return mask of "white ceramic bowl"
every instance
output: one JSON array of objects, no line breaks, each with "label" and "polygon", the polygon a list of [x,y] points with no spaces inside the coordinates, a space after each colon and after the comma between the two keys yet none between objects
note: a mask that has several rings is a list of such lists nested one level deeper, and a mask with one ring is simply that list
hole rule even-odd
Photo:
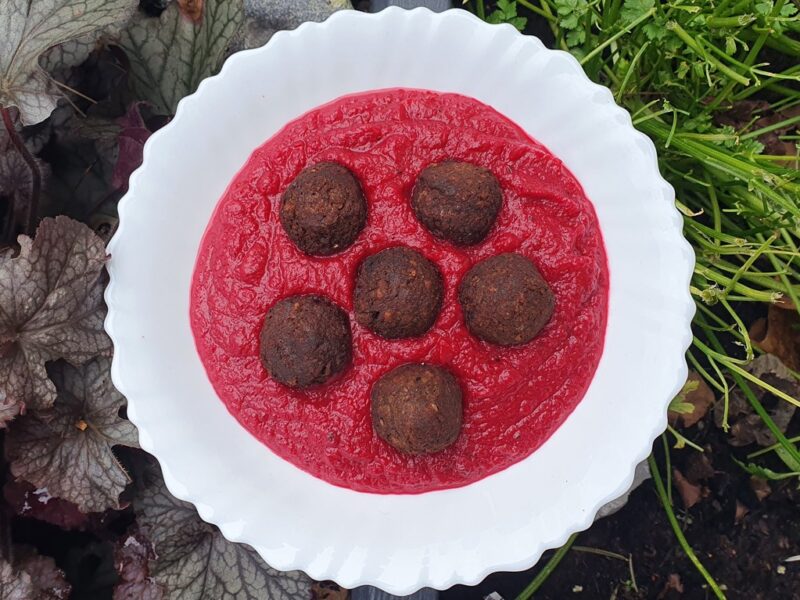
[{"label": "white ceramic bowl", "polygon": [[[170,492],[196,505],[202,518],[219,526],[227,539],[250,544],[277,570],[302,569],[315,579],[333,579],[346,588],[369,583],[399,595],[427,586],[443,589],[458,583],[475,584],[492,571],[528,569],[546,549],[562,545],[571,533],[589,527],[599,507],[628,490],[636,464],[648,455],[654,438],[666,427],[666,406],[686,379],[685,355],[694,308],[688,290],[694,255],[682,236],[673,190],[659,175],[653,143],[633,129],[628,113],[616,106],[609,91],[590,82],[575,59],[507,26],[490,26],[465,12],[390,9],[375,15],[341,11],[324,22],[277,34],[265,47],[232,55],[219,75],[203,82],[196,93],[180,102],[175,119],[146,143],[143,162],[119,206],[120,226],[111,243],[108,330],[116,346],[112,379],[129,400],[128,416],[139,427],[141,446],[159,459]],[[215,395],[196,352],[189,322],[189,290],[198,245],[219,197],[251,152],[289,121],[323,103],[348,93],[397,86],[456,92],[476,98],[511,118],[564,161],[594,203],[606,244],[610,271],[610,300],[605,350],[587,395],[564,424],[537,452],[506,470],[465,487],[417,495],[372,495],[335,487],[305,473],[276,456],[241,427]]]}]

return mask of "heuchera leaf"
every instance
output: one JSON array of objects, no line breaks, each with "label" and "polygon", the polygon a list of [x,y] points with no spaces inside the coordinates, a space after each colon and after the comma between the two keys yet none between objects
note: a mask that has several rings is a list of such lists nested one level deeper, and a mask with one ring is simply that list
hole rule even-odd
[{"label": "heuchera leaf", "polygon": [[[0,244],[10,242],[20,230],[14,224],[25,223],[33,184],[33,176],[31,169],[14,146],[5,127],[0,126],[0,197],[10,200],[10,210],[6,215],[0,214]],[[34,159],[42,181],[46,180],[49,175],[49,167],[38,159]],[[17,121],[17,110],[12,109],[12,123]],[[32,153],[36,150],[31,144],[27,143],[29,149]],[[8,220],[3,224],[4,216]],[[3,422],[2,416],[0,422]]]},{"label": "heuchera leaf", "polygon": [[10,400],[4,392],[0,389],[0,426],[15,418],[19,413],[20,409],[20,405],[15,402]]},{"label": "heuchera leaf", "polygon": [[39,65],[40,55],[53,46],[88,35],[102,28],[128,18],[136,4],[135,0],[3,0],[0,5],[0,105],[19,107],[24,125],[31,125],[45,120],[54,109],[59,95],[49,76]]},{"label": "heuchera leaf", "polygon": [[254,550],[248,546],[227,541],[217,528],[201,520],[192,505],[175,499],[167,490],[156,468],[146,473],[145,487],[134,502],[134,508],[140,528],[148,535],[158,558],[150,563],[150,573],[166,590],[165,599],[190,598],[212,598],[216,600],[306,600],[310,597],[311,581],[306,575],[298,571],[282,573],[269,568]]},{"label": "heuchera leaf", "polygon": [[226,50],[241,26],[244,18],[242,0],[207,0],[199,7],[203,13],[195,20],[182,13],[180,3],[172,2],[158,19],[139,14],[120,36],[119,42],[131,62],[130,82],[136,97],[150,102],[158,114],[174,114],[178,101],[185,96],[195,91],[201,80],[215,73],[220,66]]},{"label": "heuchera leaf", "polygon": [[19,549],[16,553],[17,557],[15,561],[20,571],[30,576],[33,588],[32,600],[60,600],[69,598],[72,587],[66,580],[64,572],[57,567],[52,557],[37,555],[33,549],[25,547]]},{"label": "heuchera leaf", "polygon": [[71,592],[71,586],[66,580],[63,572],[56,565],[52,558],[38,555],[24,547],[15,552],[18,556],[14,565],[0,558],[0,600],[59,600],[68,598]]},{"label": "heuchera leaf", "polygon": [[30,575],[24,572],[17,572],[12,565],[3,559],[0,559],[0,600],[30,600],[34,597],[35,589]]},{"label": "heuchera leaf", "polygon": [[119,576],[119,582],[114,586],[113,600],[164,600],[164,589],[150,576],[149,563],[156,559],[156,555],[148,539],[137,530],[122,537],[117,543],[114,554],[115,568]]},{"label": "heuchera leaf", "polygon": [[53,113],[50,120],[53,124],[54,135],[48,151],[53,165],[53,173],[42,201],[46,210],[67,215],[87,222],[95,212],[104,207],[108,199],[112,199],[111,179],[118,154],[117,141],[121,128],[116,120],[102,116],[80,116],[68,106],[62,104]]},{"label": "heuchera leaf", "polygon": [[119,495],[130,480],[111,448],[117,445],[138,447],[136,428],[132,424],[118,415],[126,400],[114,387],[110,379],[110,360],[102,357],[77,368],[62,361],[54,364],[48,370],[58,390],[58,397],[51,410],[20,418],[9,431],[6,447],[12,473],[40,487],[46,487],[51,495],[75,503],[82,512],[93,512],[119,507]]},{"label": "heuchera leaf", "polygon": [[106,46],[109,40],[118,38],[120,31],[127,26],[130,19],[135,13],[137,1],[130,2],[128,10],[124,11],[114,23],[101,29],[96,30],[89,34],[63,43],[51,48],[41,55],[39,62],[40,66],[54,79],[63,82],[69,81],[71,71],[74,67],[78,67],[88,59],[92,52]]},{"label": "heuchera leaf", "polygon": [[10,508],[19,516],[37,519],[49,523],[66,530],[83,529],[89,521],[89,516],[83,513],[73,504],[61,498],[52,497],[46,488],[37,488],[26,481],[7,481],[3,488],[3,497]]},{"label": "heuchera leaf", "polygon": [[0,256],[0,387],[7,397],[2,413],[8,414],[12,404],[22,408],[44,409],[52,405],[55,398],[55,387],[47,377],[45,362],[63,358],[74,364],[80,364],[97,355],[110,353],[112,344],[102,328],[105,311],[102,297],[103,287],[101,276],[106,259],[106,252],[102,240],[84,225],[65,217],[43,220],[33,240],[26,236],[19,236],[20,251],[18,257]]},{"label": "heuchera leaf", "polygon": [[134,103],[128,110],[124,116],[117,120],[122,128],[118,137],[118,148],[117,159],[114,169],[111,184],[114,189],[126,190],[130,176],[142,163],[144,144],[151,134],[147,128],[140,112],[142,103]]}]

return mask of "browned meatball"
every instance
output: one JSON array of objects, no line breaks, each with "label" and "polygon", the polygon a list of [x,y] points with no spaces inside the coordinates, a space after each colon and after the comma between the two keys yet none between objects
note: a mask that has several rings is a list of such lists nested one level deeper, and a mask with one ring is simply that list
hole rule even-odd
[{"label": "browned meatball", "polygon": [[412,193],[412,207],[419,221],[435,236],[446,239],[457,245],[473,245],[482,241],[491,229],[501,208],[503,198],[500,186],[494,175],[487,169],[466,162],[446,161],[426,167],[420,174]]},{"label": "browned meatball", "polygon": [[443,279],[436,265],[415,250],[405,247],[394,247],[379,252],[363,261],[358,270],[354,293],[354,309],[357,322],[383,337],[389,339],[397,339],[422,335],[433,325],[441,309],[443,298]]},{"label": "browned meatball", "polygon": [[282,197],[280,212],[280,220],[288,236],[299,249],[308,255],[327,256],[344,250],[353,243],[366,224],[367,206],[359,181],[346,167],[332,162],[323,162],[304,169],[287,188]]},{"label": "browned meatball", "polygon": [[428,454],[440,451],[452,444],[458,437],[462,421],[462,392],[454,376],[443,368],[422,364],[407,364],[394,369],[383,376],[374,384],[371,394],[371,410],[374,429],[379,437],[399,451],[410,454]]},{"label": "browned meatball", "polygon": [[345,369],[352,357],[352,339],[349,321],[346,313],[326,297],[308,294],[289,297],[278,302],[267,312],[260,336],[260,354],[262,363],[269,374],[279,382],[293,388],[304,388],[324,383]]},{"label": "browned meatball", "polygon": [[505,346],[525,344],[534,338],[546,324],[554,312],[555,300],[552,291],[532,262],[518,254],[507,253],[498,255],[480,262],[471,268],[462,281],[459,291],[459,298],[467,327],[472,334],[485,341]]}]

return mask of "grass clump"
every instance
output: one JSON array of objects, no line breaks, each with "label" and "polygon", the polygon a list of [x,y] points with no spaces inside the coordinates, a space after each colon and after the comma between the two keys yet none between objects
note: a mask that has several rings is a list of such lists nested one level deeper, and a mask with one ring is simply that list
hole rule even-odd
[{"label": "grass clump", "polygon": [[[501,12],[548,25],[556,47],[573,53],[592,80],[610,87],[617,102],[630,111],[634,125],[652,139],[658,151],[662,173],[675,188],[678,207],[684,218],[684,234],[696,251],[697,261],[690,289],[697,305],[694,340],[686,358],[717,392],[724,403],[723,427],[727,430],[730,391],[738,387],[778,441],[774,446],[750,456],[757,461],[773,451],[794,475],[800,465],[797,438],[788,439],[773,421],[756,394],[762,390],[800,407],[800,400],[779,390],[748,370],[749,363],[761,352],[746,327],[755,306],[778,303],[800,311],[800,97],[800,2],[789,0],[518,0],[513,8],[506,1]],[[679,539],[717,597],[725,597],[693,554],[675,520],[671,520]],[[478,14],[492,14],[493,3],[473,0],[469,3]],[[663,483],[655,470],[657,489],[669,515],[673,515]]]}]

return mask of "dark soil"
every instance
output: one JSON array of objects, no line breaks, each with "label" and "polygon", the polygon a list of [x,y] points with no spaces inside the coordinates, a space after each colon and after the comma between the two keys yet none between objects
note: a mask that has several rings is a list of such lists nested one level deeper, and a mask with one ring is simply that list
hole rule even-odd
[{"label": "dark soil", "polygon": [[[742,460],[758,447],[731,448],[727,436],[713,424],[713,417],[710,412],[699,424],[685,432],[688,438],[704,447],[704,454],[688,448],[670,451],[673,467],[691,483],[699,486],[703,497],[686,511],[677,487],[672,486],[675,511],[687,539],[701,561],[731,600],[800,600],[800,562],[783,562],[800,553],[800,493],[796,479],[777,482],[756,481],[733,462],[732,456]],[[572,549],[534,597],[538,600],[562,600],[566,598],[585,600],[681,599],[686,600],[714,598],[703,579],[680,547],[670,526],[652,481],[647,481],[631,495],[629,503],[615,515],[599,521],[576,539],[575,545],[610,551],[631,557],[638,590],[634,588],[627,562]],[[547,553],[536,568],[520,573],[495,573],[475,588],[455,587],[441,595],[446,600],[482,599],[493,591],[511,600],[532,580],[553,553]],[[665,474],[662,442],[658,440],[655,447],[662,478]],[[788,431],[797,431],[800,421],[796,416]],[[760,501],[755,489],[771,493]],[[776,462],[773,467],[779,471],[782,467]]]}]

